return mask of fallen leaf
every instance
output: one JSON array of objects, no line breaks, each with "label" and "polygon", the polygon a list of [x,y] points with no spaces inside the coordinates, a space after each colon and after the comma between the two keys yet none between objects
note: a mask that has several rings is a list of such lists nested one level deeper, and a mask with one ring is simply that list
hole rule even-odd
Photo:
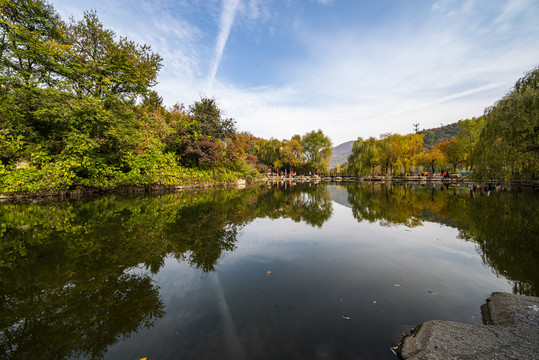
[{"label": "fallen leaf", "polygon": [[272,275],[272,271],[268,270],[266,272],[267,276],[268,276]]},{"label": "fallen leaf", "polygon": [[145,358],[141,358],[140,360],[147,360],[147,357],[143,357]]}]

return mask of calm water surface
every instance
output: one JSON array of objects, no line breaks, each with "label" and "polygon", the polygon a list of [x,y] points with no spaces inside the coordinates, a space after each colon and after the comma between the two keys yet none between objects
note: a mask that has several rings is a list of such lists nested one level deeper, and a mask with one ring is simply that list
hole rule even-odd
[{"label": "calm water surface", "polygon": [[403,330],[428,320],[439,319],[481,324],[480,306],[493,290],[539,295],[539,222],[538,195],[528,191],[482,194],[459,188],[351,184],[347,185],[283,186],[125,197],[107,197],[69,202],[0,205],[0,358],[13,359],[230,359],[396,359],[390,348],[396,345]]}]

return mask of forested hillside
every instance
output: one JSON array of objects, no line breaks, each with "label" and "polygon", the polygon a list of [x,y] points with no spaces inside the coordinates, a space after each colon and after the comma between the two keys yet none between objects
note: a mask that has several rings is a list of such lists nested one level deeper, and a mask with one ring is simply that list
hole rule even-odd
[{"label": "forested hillside", "polygon": [[458,135],[460,128],[460,121],[458,122],[441,126],[436,128],[424,129],[417,132],[417,134],[424,135],[423,140],[423,147],[426,149],[430,149],[437,143],[451,140]]}]

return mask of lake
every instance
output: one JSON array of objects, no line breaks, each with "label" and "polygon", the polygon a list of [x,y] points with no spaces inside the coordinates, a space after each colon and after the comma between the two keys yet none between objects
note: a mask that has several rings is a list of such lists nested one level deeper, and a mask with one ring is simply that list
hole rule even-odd
[{"label": "lake", "polygon": [[137,195],[115,195],[75,200],[0,204],[0,358],[13,359],[258,359],[396,359],[390,347],[396,346],[403,331],[433,318],[481,325],[480,307],[494,290],[539,296],[539,195],[527,188],[508,192],[472,192],[463,187],[369,184],[313,184],[293,185],[284,183],[243,189],[218,189],[202,191]]}]

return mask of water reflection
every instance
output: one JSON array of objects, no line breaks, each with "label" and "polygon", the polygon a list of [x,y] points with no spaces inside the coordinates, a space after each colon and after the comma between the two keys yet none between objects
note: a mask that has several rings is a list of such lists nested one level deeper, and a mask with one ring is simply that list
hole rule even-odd
[{"label": "water reflection", "polygon": [[539,211],[537,205],[537,195],[530,189],[522,189],[512,192],[472,192],[466,187],[455,187],[447,188],[442,185],[428,187],[413,185],[371,184],[367,186],[346,186],[348,200],[355,218],[359,221],[379,222],[382,226],[403,225],[411,227],[420,226],[424,221],[441,223],[458,229],[460,238],[477,243],[484,262],[500,275],[514,281],[514,293],[535,295],[539,293],[539,274],[537,270],[539,263]]},{"label": "water reflection", "polygon": [[256,217],[267,217],[272,219],[285,218],[289,218],[296,222],[304,222],[309,225],[320,228],[331,216],[333,212],[331,197],[328,187],[320,184],[306,184],[299,186],[292,184],[276,184],[271,187],[272,191],[264,192],[260,197],[256,207],[255,214]]},{"label": "water reflection", "polygon": [[[75,202],[58,202],[39,204],[3,204],[0,208],[0,356],[12,359],[37,358],[102,357],[111,345],[145,328],[152,327],[165,313],[159,287],[152,279],[163,267],[168,256],[205,273],[214,272],[225,253],[234,252],[242,229],[256,219],[289,219],[307,224],[314,229],[320,229],[334,214],[333,201],[349,207],[357,222],[368,222],[388,227],[405,226],[412,228],[428,223],[438,223],[457,228],[462,239],[476,243],[484,262],[498,274],[512,281],[516,293],[539,295],[539,233],[539,218],[536,195],[526,192],[510,192],[471,196],[468,189],[375,184],[365,185],[350,184],[339,186],[314,185],[261,187],[242,190],[224,190],[131,197],[108,197]],[[231,312],[216,273],[215,280],[221,289],[219,304],[222,314]],[[228,342],[234,344],[236,353],[243,354],[236,337]],[[230,317],[229,322],[229,335],[235,333],[235,326]]]}]

